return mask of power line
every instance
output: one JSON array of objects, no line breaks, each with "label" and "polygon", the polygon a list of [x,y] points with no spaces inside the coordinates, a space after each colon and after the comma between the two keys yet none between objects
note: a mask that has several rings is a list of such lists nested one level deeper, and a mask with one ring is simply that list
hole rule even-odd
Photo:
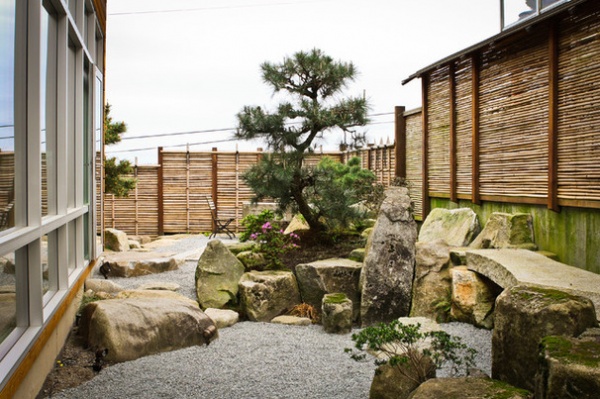
[{"label": "power line", "polygon": [[312,0],[314,1],[292,2],[276,3],[254,4],[245,5],[229,6],[203,7],[194,8],[178,9],[156,10],[123,12],[109,13],[108,16],[138,15],[143,14],[158,14],[167,13],[190,12],[198,11],[217,10],[237,9],[248,8],[264,7],[277,6],[294,5],[312,3],[317,3],[332,0]]},{"label": "power line", "polygon": [[[139,139],[153,138],[160,137],[167,137],[194,134],[201,134],[219,132],[235,131],[238,129],[233,127],[231,128],[225,128],[209,129],[192,131],[163,133],[143,135],[139,136],[126,136],[121,138],[121,141]],[[369,117],[373,117],[389,115],[393,115],[393,112],[389,112],[385,113],[377,113],[366,115]],[[289,122],[285,124],[297,124],[302,122]],[[366,125],[380,124],[380,122],[373,122]]]},{"label": "power line", "polygon": [[[201,145],[208,144],[222,143],[226,142],[241,141],[236,138],[228,138],[230,139],[225,139],[208,141],[191,143],[182,144],[178,144],[163,146],[165,148],[176,148],[180,147]],[[105,149],[106,153],[111,153],[109,154],[118,153],[138,152],[142,151],[155,150],[157,146],[147,147],[130,149],[120,150],[115,150]],[[382,121],[380,122],[373,122],[366,125],[365,126],[385,124],[392,124],[396,121]],[[204,132],[209,132],[229,130],[230,129],[214,129],[216,130],[201,131]],[[370,116],[389,115],[394,113],[383,113],[379,114],[374,114]],[[159,136],[169,136],[174,134],[165,133],[167,134],[162,134]],[[148,136],[151,137],[159,137],[158,136]]]}]

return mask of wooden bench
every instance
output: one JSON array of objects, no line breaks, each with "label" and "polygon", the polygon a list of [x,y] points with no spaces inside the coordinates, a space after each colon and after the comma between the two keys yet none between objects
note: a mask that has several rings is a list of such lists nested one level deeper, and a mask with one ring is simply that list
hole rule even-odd
[{"label": "wooden bench", "polygon": [[234,232],[231,231],[228,226],[235,220],[234,218],[224,219],[219,219],[216,206],[211,195],[207,195],[206,199],[211,212],[212,220],[212,233],[209,237],[209,239],[215,237],[220,233],[225,233],[231,239],[236,237]]}]

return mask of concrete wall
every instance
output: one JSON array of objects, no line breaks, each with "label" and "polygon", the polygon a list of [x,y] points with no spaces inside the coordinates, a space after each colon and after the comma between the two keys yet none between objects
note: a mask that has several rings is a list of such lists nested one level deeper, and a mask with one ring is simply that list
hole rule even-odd
[{"label": "concrete wall", "polygon": [[533,216],[535,240],[540,249],[557,254],[560,262],[600,274],[600,210],[595,209],[563,207],[559,213],[553,212],[542,206],[521,204],[517,205],[503,203],[485,202],[478,206],[466,200],[460,200],[457,204],[446,199],[431,199],[431,208],[443,208],[452,209],[464,207],[473,209],[478,215],[482,227],[493,212],[519,213],[529,213]]}]

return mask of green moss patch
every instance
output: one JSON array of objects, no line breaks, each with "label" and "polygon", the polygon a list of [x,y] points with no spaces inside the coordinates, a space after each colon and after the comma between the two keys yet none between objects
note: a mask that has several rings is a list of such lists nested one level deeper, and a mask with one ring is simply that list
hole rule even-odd
[{"label": "green moss patch", "polygon": [[530,392],[526,390],[519,388],[513,386],[509,384],[502,381],[496,380],[491,380],[491,390],[494,391],[491,395],[486,395],[485,398],[488,399],[510,399],[515,397],[524,397],[522,398],[530,397]]},{"label": "green moss patch", "polygon": [[565,302],[570,300],[575,301],[579,301],[579,298],[575,296],[559,290],[530,286],[525,287],[515,287],[512,291],[512,293],[517,295],[521,299],[527,301],[537,300],[555,302]]},{"label": "green moss patch", "polygon": [[327,294],[324,298],[324,302],[328,304],[340,304],[349,301],[348,297],[343,293],[334,293],[332,294]]},{"label": "green moss patch", "polygon": [[567,362],[575,364],[579,364],[594,368],[600,367],[600,341],[593,339],[576,339],[563,336],[547,336],[542,339],[542,348],[552,357]]}]

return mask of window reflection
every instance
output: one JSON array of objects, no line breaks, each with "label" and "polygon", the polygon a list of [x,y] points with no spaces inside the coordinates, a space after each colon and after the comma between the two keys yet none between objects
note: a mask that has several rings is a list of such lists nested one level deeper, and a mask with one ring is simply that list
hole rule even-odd
[{"label": "window reflection", "polygon": [[14,92],[15,40],[15,0],[0,0],[0,119],[0,232],[14,226],[14,151],[15,147],[14,118]]},{"label": "window reflection", "polygon": [[7,337],[16,326],[16,309],[15,260],[15,253],[11,253],[0,256],[0,344]]}]

